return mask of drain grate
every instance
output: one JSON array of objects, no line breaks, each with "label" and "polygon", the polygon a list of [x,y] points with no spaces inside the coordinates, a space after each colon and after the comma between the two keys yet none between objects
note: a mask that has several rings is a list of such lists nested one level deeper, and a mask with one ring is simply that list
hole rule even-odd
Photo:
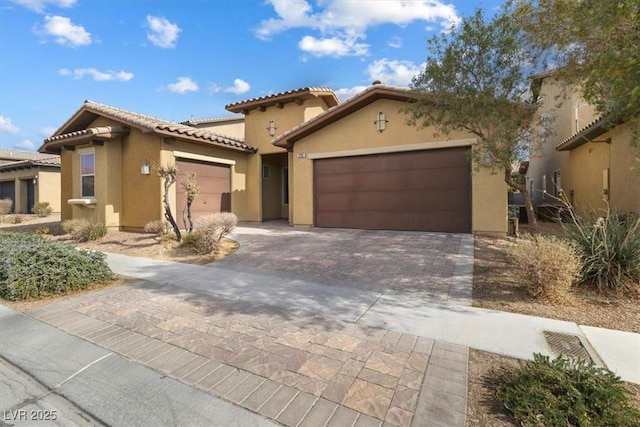
[{"label": "drain grate", "polygon": [[592,359],[578,337],[572,335],[554,332],[542,331],[552,351],[557,355],[562,355],[576,359],[580,359],[588,362],[592,360]]}]

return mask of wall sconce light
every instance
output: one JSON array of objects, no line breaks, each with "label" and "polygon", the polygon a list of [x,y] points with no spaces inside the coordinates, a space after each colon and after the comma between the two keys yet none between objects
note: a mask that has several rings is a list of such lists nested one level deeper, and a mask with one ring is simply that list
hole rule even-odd
[{"label": "wall sconce light", "polygon": [[33,179],[33,184],[36,185],[37,185],[38,178],[36,175]]},{"label": "wall sconce light", "polygon": [[378,119],[373,122],[376,126],[377,131],[382,132],[386,129],[386,124],[389,120],[386,120],[386,116],[383,112],[379,112],[377,118]]},{"label": "wall sconce light", "polygon": [[270,122],[269,120],[269,125],[266,129],[268,130],[269,134],[271,137],[275,136],[276,130],[277,128],[273,120],[271,120]]},{"label": "wall sconce light", "polygon": [[149,175],[150,173],[150,164],[146,161],[144,161],[141,166],[140,169],[140,173],[143,175]]},{"label": "wall sconce light", "polygon": [[483,165],[487,167],[490,167],[492,164],[492,156],[490,153],[486,153],[483,158]]}]

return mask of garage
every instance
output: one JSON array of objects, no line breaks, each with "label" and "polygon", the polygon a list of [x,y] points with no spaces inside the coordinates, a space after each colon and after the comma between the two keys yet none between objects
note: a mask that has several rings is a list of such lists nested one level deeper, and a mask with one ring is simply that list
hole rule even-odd
[{"label": "garage", "polygon": [[471,231],[471,166],[467,147],[440,149],[321,159],[314,160],[314,220],[316,226],[323,227],[392,230],[406,230],[467,233]]},{"label": "garage", "polygon": [[176,159],[177,175],[176,199],[177,209],[176,219],[179,225],[183,226],[183,213],[186,206],[186,194],[181,184],[186,179],[188,172],[194,172],[196,175],[196,180],[202,190],[193,203],[191,209],[193,220],[197,220],[200,216],[220,212],[227,212],[231,211],[230,180],[230,166],[214,163],[183,159]]}]

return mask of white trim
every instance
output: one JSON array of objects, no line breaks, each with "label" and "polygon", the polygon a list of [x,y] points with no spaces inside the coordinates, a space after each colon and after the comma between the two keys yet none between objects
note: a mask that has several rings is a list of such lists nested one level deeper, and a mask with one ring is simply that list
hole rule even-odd
[{"label": "white trim", "polygon": [[66,202],[70,205],[76,205],[83,206],[95,209],[95,205],[97,204],[97,199],[95,198],[82,198],[78,199],[70,199]]},{"label": "white trim", "polygon": [[205,162],[222,164],[235,166],[237,161],[227,159],[197,154],[187,152],[177,151],[173,152],[175,158],[179,158],[183,159],[192,160],[204,161]]},{"label": "white trim", "polygon": [[433,149],[461,147],[470,146],[478,141],[474,138],[467,138],[465,139],[450,140],[411,144],[407,144],[392,146],[376,147],[360,149],[339,151],[320,153],[311,153],[306,155],[310,159],[319,159],[339,157],[345,157],[366,155],[373,154],[382,154],[399,152],[418,151]]}]

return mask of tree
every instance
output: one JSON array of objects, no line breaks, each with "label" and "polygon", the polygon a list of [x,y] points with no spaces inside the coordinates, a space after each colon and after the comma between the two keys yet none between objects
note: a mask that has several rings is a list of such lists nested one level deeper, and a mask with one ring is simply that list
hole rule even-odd
[{"label": "tree", "polygon": [[434,37],[428,41],[428,56],[424,71],[414,78],[411,86],[414,91],[416,101],[404,110],[410,115],[409,123],[421,127],[434,126],[437,132],[448,134],[454,131],[466,131],[478,138],[471,151],[471,157],[476,169],[483,167],[486,154],[491,157],[491,168],[493,173],[503,173],[505,182],[522,193],[530,225],[536,227],[537,223],[531,199],[525,185],[512,179],[513,165],[527,153],[538,149],[547,127],[538,126],[539,117],[535,114],[538,108],[531,91],[529,76],[542,69],[544,56],[540,50],[522,50],[523,35],[509,14],[501,13],[487,23],[481,9],[472,16],[465,19],[448,34]]},{"label": "tree", "polygon": [[595,106],[598,113],[612,125],[624,122],[631,122],[637,140],[640,134],[640,1],[633,0],[511,0],[514,18],[525,32],[528,44],[538,49],[547,49],[553,52],[553,59],[559,76],[581,88],[584,100]]},{"label": "tree", "polygon": [[170,166],[168,165],[164,167],[159,165],[157,168],[158,172],[158,176],[164,180],[164,192],[163,197],[164,211],[164,215],[167,220],[171,225],[176,235],[177,240],[181,242],[181,232],[171,212],[171,207],[169,203],[168,196],[169,191],[170,187],[174,184],[176,180],[177,170],[175,166]]},{"label": "tree", "polygon": [[188,233],[193,232],[193,222],[191,212],[191,206],[193,202],[201,191],[201,187],[199,185],[196,180],[196,174],[193,172],[188,172],[186,178],[180,183],[185,192],[186,198],[186,203],[185,207],[183,211],[183,222]]}]

